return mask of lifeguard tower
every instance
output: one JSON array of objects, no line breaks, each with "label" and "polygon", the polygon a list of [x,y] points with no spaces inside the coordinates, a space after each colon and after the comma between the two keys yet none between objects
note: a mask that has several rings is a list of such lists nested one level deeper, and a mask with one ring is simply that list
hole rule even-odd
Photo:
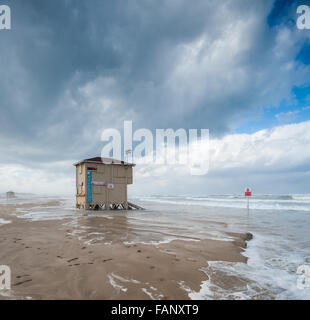
[{"label": "lifeguard tower", "polygon": [[10,191],[6,192],[6,199],[8,200],[9,199],[16,198],[15,193],[13,191]]},{"label": "lifeguard tower", "polygon": [[137,209],[142,209],[142,208],[129,202],[127,198],[127,185],[133,183],[133,168],[135,164],[109,158],[96,157],[94,158],[86,159],[73,164],[76,168],[76,208],[93,209],[97,210],[102,209],[122,209],[126,210],[134,208]]}]

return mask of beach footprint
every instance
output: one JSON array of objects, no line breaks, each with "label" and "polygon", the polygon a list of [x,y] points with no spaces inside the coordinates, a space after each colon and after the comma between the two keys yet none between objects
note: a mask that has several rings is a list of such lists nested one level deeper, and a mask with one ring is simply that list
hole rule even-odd
[{"label": "beach footprint", "polygon": [[16,279],[20,280],[14,284],[12,285],[15,286],[19,286],[25,283],[33,281],[32,280],[31,278],[27,278],[31,276],[30,275],[26,275],[28,274],[24,275],[20,275],[16,276]]}]

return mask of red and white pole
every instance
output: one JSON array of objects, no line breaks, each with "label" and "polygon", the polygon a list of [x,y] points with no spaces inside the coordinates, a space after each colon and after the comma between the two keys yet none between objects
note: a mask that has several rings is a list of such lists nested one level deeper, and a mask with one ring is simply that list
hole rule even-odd
[{"label": "red and white pole", "polygon": [[247,208],[249,214],[249,200],[252,195],[252,192],[251,188],[247,187],[245,190],[245,196],[247,199]]}]

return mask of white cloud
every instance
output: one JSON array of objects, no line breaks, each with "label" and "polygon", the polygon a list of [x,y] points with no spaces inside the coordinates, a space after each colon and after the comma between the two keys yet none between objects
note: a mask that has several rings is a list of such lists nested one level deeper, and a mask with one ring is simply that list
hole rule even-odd
[{"label": "white cloud", "polygon": [[211,171],[215,171],[220,173],[223,169],[242,169],[246,172],[253,172],[257,171],[262,172],[293,170],[299,167],[310,163],[310,121],[297,124],[285,125],[259,131],[253,134],[234,134],[225,136],[223,139],[216,139],[211,141]]},{"label": "white cloud", "polygon": [[158,166],[154,165],[144,166],[137,166],[135,170],[135,181],[136,185],[131,188],[134,194],[153,193],[179,193],[183,194],[190,193],[216,193],[223,192],[230,193],[241,192],[246,185],[250,183],[262,193],[269,191],[294,193],[307,192],[310,183],[305,177],[310,175],[310,121],[297,124],[285,125],[259,131],[252,134],[231,134],[219,139],[210,139],[210,169],[208,174],[203,176],[190,176],[188,167],[180,166]]},{"label": "white cloud", "polygon": [[[191,176],[188,167],[181,166],[153,165],[137,165],[134,170],[134,185],[129,187],[130,195],[160,193],[169,194],[199,194],[224,192],[229,193],[241,192],[245,186],[249,184],[255,188],[257,192],[265,192],[275,190],[279,192],[307,192],[310,187],[310,121],[297,124],[285,125],[259,131],[252,134],[233,134],[227,135],[220,139],[210,139],[210,170],[208,174],[203,176]],[[4,192],[11,189],[17,192],[25,192],[41,194],[75,194],[75,171],[71,160],[41,164],[38,168],[12,164],[2,165],[0,169],[0,191]]]},{"label": "white cloud", "polygon": [[[1,165],[0,170],[0,191],[3,193],[9,190],[21,193],[31,193],[43,195],[70,195],[74,194],[75,186],[75,181],[74,168],[71,163],[55,163],[54,165],[50,164],[43,168],[31,168],[21,165],[9,164],[11,165]],[[72,175],[68,175],[60,172],[58,169],[62,166],[68,166],[72,165]]]}]

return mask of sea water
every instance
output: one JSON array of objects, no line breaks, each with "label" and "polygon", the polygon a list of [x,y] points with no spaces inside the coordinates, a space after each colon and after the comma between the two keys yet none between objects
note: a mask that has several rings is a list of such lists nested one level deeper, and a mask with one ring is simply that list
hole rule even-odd
[{"label": "sea water", "polygon": [[[135,243],[158,244],[172,241],[176,239],[198,241],[202,239],[210,239],[226,241],[231,241],[232,237],[228,232],[251,232],[254,237],[248,244],[246,249],[242,254],[248,258],[247,263],[232,263],[220,261],[207,262],[203,269],[208,279],[201,284],[201,290],[197,292],[188,291],[189,297],[196,299],[310,299],[310,288],[306,286],[302,287],[297,285],[303,275],[297,274],[297,270],[301,265],[310,270],[310,195],[299,195],[255,195],[250,200],[250,211],[246,207],[246,199],[239,195],[216,195],[195,197],[189,196],[161,196],[137,197],[131,201],[146,207],[146,211],[135,210],[129,211],[86,211],[74,209],[74,198],[61,199],[61,206],[43,207],[39,205],[34,208],[18,209],[17,216],[32,220],[64,220],[62,224],[73,226],[73,234],[87,245],[95,245],[116,243],[121,241],[126,244]],[[50,200],[41,198],[39,202]],[[187,284],[180,284],[185,288]],[[11,201],[22,202],[16,199]]]},{"label": "sea water", "polygon": [[[201,291],[188,293],[192,298],[199,299],[278,299],[310,299],[310,286],[297,286],[297,282],[302,275],[297,275],[298,266],[305,266],[305,270],[310,270],[310,195],[299,195],[260,195],[250,198],[250,210],[246,210],[246,201],[243,196],[235,195],[222,195],[199,197],[177,196],[157,196],[140,198],[144,203],[157,204],[169,204],[173,209],[175,205],[175,224],[180,220],[188,222],[188,228],[193,231],[197,226],[198,235],[203,235],[203,221],[219,222],[217,228],[222,231],[251,232],[254,236],[253,240],[249,241],[247,248],[243,254],[248,258],[247,264],[241,263],[232,263],[219,261],[211,262],[203,270],[210,278],[202,284]],[[226,278],[241,279],[233,290],[222,285],[220,279]],[[195,218],[197,223],[191,223]],[[182,211],[178,210],[181,205]]]}]

